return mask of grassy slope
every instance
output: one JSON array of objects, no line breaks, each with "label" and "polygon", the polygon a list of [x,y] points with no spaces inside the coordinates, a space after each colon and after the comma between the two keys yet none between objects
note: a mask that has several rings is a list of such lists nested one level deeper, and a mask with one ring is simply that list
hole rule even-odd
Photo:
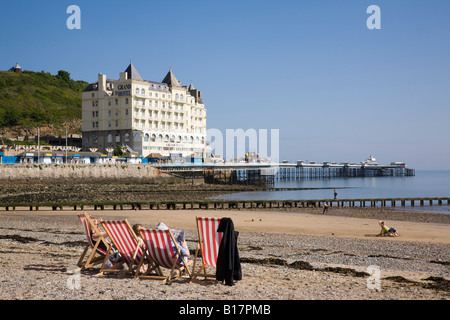
[{"label": "grassy slope", "polygon": [[21,73],[17,73],[6,71],[0,71],[0,128],[10,128],[18,126],[24,128],[34,128],[42,126],[48,126],[53,128],[57,131],[61,129],[64,125],[81,119],[81,94],[88,84],[87,82],[70,80],[57,75],[51,75],[50,73],[25,71]]}]

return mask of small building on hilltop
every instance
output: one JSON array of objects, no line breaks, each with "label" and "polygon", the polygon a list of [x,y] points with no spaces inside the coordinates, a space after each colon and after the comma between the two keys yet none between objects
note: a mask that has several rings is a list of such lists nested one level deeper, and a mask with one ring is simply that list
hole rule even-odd
[{"label": "small building on hilltop", "polygon": [[22,72],[22,68],[21,67],[17,62],[16,65],[12,67],[11,67],[9,71],[15,72],[18,73]]}]

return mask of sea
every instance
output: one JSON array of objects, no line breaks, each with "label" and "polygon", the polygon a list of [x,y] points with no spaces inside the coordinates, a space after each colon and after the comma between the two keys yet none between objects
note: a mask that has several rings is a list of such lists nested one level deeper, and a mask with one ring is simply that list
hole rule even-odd
[{"label": "sea", "polygon": [[[402,198],[437,197],[450,197],[450,170],[415,170],[415,176],[387,177],[372,177],[328,178],[285,180],[276,180],[273,188],[310,188],[312,189],[294,190],[279,190],[244,192],[222,195],[214,198],[216,199],[233,200],[289,200],[330,199],[334,199],[334,190],[337,190],[337,199]],[[401,210],[409,210],[442,213],[450,214],[450,207],[446,201],[444,205],[426,205],[422,207],[416,205],[414,208],[407,207],[402,207]]]}]

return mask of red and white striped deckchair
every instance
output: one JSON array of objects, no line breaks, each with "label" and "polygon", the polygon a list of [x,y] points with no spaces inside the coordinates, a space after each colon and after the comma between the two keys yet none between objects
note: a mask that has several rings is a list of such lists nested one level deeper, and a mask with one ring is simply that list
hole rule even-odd
[{"label": "red and white striped deckchair", "polygon": [[[87,244],[77,264],[78,267],[82,270],[90,268],[103,262],[105,257],[107,254],[106,250],[100,245],[103,241],[104,246],[107,247],[108,243],[104,237],[102,236],[100,231],[92,219],[87,213],[83,213],[78,215],[78,216],[84,228],[87,238]],[[99,236],[96,242],[92,239],[92,234],[95,233]],[[86,260],[84,260],[89,250],[92,250]]]},{"label": "red and white striped deckchair", "polygon": [[[193,270],[193,276],[194,280],[197,276],[205,277],[205,279],[211,277],[215,278],[215,274],[207,274],[206,269],[208,265],[214,268],[216,268],[217,259],[220,243],[222,239],[223,233],[217,231],[221,218],[200,217],[196,217],[197,222],[198,236],[199,240],[197,246],[194,263]],[[202,265],[196,272],[195,268],[199,250],[201,250]]]},{"label": "red and white striped deckchair", "polygon": [[[109,249],[109,253],[111,250],[111,246],[114,245],[122,257],[121,261],[115,264],[110,269],[103,269],[108,258],[109,254],[105,257],[100,273],[101,275],[105,272],[117,272],[135,275],[137,274],[138,269],[141,259],[145,254],[143,249],[138,245],[138,239],[127,220],[116,220],[102,221],[102,225],[109,236],[112,242]],[[126,265],[127,268],[120,269],[122,265]]]},{"label": "red and white striped deckchair", "polygon": [[[158,279],[170,282],[174,277],[175,271],[179,269],[179,276],[185,269],[190,279],[191,277],[191,272],[189,269],[188,262],[182,254],[180,248],[175,240],[173,235],[170,230],[145,229],[141,231],[141,236],[146,247],[149,259],[155,264],[151,268],[149,267],[146,273],[138,276],[140,278]],[[164,276],[160,267],[170,269],[170,273],[168,276]],[[152,271],[156,271],[156,275],[152,274]]]}]

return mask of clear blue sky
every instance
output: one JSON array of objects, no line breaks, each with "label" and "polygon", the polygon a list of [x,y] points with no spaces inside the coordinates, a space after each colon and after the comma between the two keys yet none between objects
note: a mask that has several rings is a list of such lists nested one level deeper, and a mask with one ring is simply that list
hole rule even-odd
[{"label": "clear blue sky", "polygon": [[[145,80],[162,81],[170,66],[184,86],[192,81],[195,87],[201,90],[208,113],[207,127],[221,129],[280,129],[280,158],[294,160],[337,161],[362,161],[372,153],[379,162],[403,161],[417,169],[447,169],[450,163],[450,1],[389,0],[267,1],[263,0],[191,1],[24,1],[19,0],[2,3],[0,17],[0,70],[7,70],[18,61],[25,70],[49,72],[55,74],[61,69],[70,72],[73,79],[94,82],[100,72],[115,80],[131,61]],[[81,30],[70,30],[66,28],[67,8],[71,3],[81,7]],[[381,8],[381,30],[370,30],[366,27],[367,7],[374,4]]]}]

